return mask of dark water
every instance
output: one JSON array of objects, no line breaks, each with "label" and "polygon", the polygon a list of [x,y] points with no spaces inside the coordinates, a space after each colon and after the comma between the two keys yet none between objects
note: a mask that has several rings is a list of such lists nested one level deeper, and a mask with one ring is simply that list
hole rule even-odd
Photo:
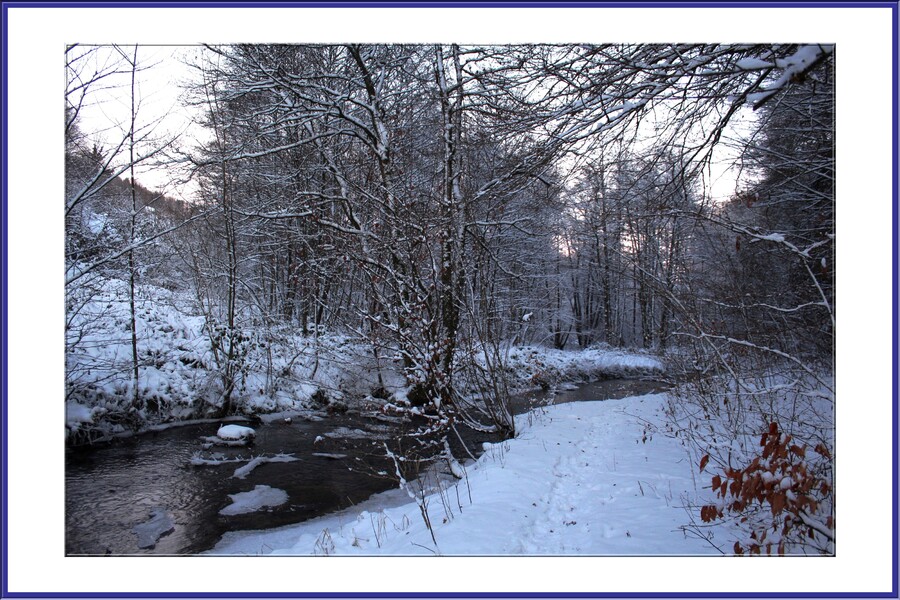
[{"label": "dark water", "polygon": [[564,386],[555,391],[538,391],[516,395],[511,400],[511,408],[515,414],[521,414],[536,407],[570,402],[615,399],[654,393],[668,389],[669,384],[659,381],[647,379],[609,379],[594,382]]},{"label": "dark water", "polygon": [[[211,548],[226,531],[272,528],[294,523],[360,503],[373,494],[395,487],[394,465],[386,460],[383,443],[398,436],[388,423],[355,415],[340,415],[313,422],[295,418],[292,423],[277,422],[253,426],[257,435],[252,445],[245,448],[203,447],[203,437],[216,435],[218,424],[189,425],[137,436],[98,447],[67,450],[66,462],[66,554],[195,554]],[[581,385],[559,393],[537,392],[514,397],[512,407],[517,414],[536,406],[584,400],[599,400],[651,393],[665,387],[659,382],[631,380],[609,380]],[[228,495],[252,490],[259,484],[286,491],[289,501],[278,507],[242,515],[224,516],[218,512],[232,502]],[[194,466],[190,459],[197,454],[204,458],[249,458],[262,455],[291,454],[298,459],[294,462],[264,463],[254,469],[244,479],[234,477],[235,470],[247,462]],[[150,520],[153,513],[171,521],[171,531],[159,538],[154,548],[141,548],[135,527]],[[464,436],[472,449],[491,438],[470,431]],[[350,430],[350,436],[326,436]],[[370,434],[364,438],[355,436],[360,430]]]}]

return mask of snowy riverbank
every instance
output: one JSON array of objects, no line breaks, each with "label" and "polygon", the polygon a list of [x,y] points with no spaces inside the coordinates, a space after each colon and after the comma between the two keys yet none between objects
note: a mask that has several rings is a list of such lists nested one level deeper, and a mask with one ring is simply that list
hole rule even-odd
[{"label": "snowy riverbank", "polygon": [[[134,402],[130,347],[128,297],[122,280],[106,279],[73,319],[68,330],[66,424],[67,440],[82,443],[154,428],[159,425],[220,417],[222,402],[220,366],[212,344],[208,321],[184,294],[149,285],[139,286],[135,317],[140,358],[137,407]],[[284,415],[336,406],[342,409],[362,401],[380,402],[371,396],[391,395],[394,401],[405,399],[408,388],[398,363],[390,359],[376,359],[369,344],[349,335],[328,331],[304,332],[288,326],[270,327],[261,326],[244,329],[246,340],[237,388],[232,392],[233,411],[245,415]],[[665,367],[652,355],[600,346],[579,350],[559,350],[538,346],[506,346],[503,358],[512,392],[539,387],[547,388],[570,381],[584,382],[601,378],[661,374]],[[478,391],[461,381],[466,393]]]},{"label": "snowy riverbank", "polygon": [[[684,506],[695,503],[705,483],[693,481],[691,459],[679,440],[662,435],[666,395],[660,394],[617,400],[569,403],[550,407],[518,417],[519,437],[502,443],[487,445],[479,461],[467,464],[465,479],[415,500],[399,489],[379,495],[354,509],[272,531],[228,533],[210,553],[223,554],[489,555],[508,554],[553,555],[684,555],[718,553],[709,544],[680,530],[690,520]],[[433,540],[419,506],[425,506],[434,534]],[[409,487],[415,496],[415,483]]]}]

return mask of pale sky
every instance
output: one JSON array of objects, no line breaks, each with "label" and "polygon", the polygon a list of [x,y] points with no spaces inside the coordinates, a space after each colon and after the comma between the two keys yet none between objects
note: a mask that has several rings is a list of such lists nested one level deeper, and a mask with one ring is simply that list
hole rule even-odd
[{"label": "pale sky", "polygon": [[[159,46],[147,45],[138,47],[137,61],[139,69],[136,79],[137,111],[137,125],[139,129],[154,124],[153,138],[164,140],[177,137],[177,145],[187,148],[196,137],[203,135],[202,128],[191,122],[195,113],[182,102],[183,86],[195,76],[195,71],[184,63],[200,48],[196,46]],[[123,72],[104,80],[102,90],[98,85],[80,114],[80,128],[107,148],[115,147],[128,132],[130,115],[130,73]],[[177,197],[193,194],[192,186],[171,186],[169,172],[158,167],[142,166],[137,169],[136,179],[145,187],[165,190],[167,194]],[[103,61],[119,55],[112,47],[103,47],[92,60]],[[121,46],[122,50],[131,56],[134,46]]]},{"label": "pale sky", "polygon": [[[138,63],[140,70],[137,76],[138,116],[138,127],[145,127],[155,122],[154,139],[166,139],[177,138],[177,145],[185,151],[194,145],[196,139],[208,136],[204,129],[192,122],[197,116],[196,110],[184,104],[184,85],[197,79],[197,71],[189,66],[203,50],[202,46],[174,45],[140,45],[138,49]],[[80,123],[82,129],[107,148],[114,147],[127,134],[130,111],[130,73],[124,72],[104,81],[104,86],[92,95],[93,101],[82,110]],[[723,140],[714,153],[714,159],[704,184],[708,197],[722,201],[735,194],[737,170],[731,168],[735,154]],[[137,180],[147,188],[164,191],[175,198],[189,200],[197,191],[193,183],[174,185],[172,172],[164,168],[146,165],[137,168]],[[93,61],[122,60],[115,49],[110,46],[99,49]],[[134,46],[121,46],[122,50],[131,56]],[[729,127],[727,134],[735,135],[736,127]],[[735,122],[741,121],[740,115],[736,115]],[[748,120],[744,117],[744,129]]]}]

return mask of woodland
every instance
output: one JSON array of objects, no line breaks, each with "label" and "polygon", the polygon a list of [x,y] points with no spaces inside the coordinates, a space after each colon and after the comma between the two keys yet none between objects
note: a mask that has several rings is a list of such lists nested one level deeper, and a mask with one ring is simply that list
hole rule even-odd
[{"label": "woodland", "polygon": [[[314,408],[343,412],[362,400],[413,419],[417,456],[447,456],[460,427],[516,437],[509,397],[527,386],[551,388],[566,378],[539,353],[627,352],[659,358],[668,381],[666,433],[689,447],[715,500],[697,507],[695,531],[729,519],[747,532],[729,551],[744,553],[834,553],[835,128],[834,45],[617,45],[258,45],[195,46],[184,60],[193,77],[183,84],[182,102],[195,116],[191,129],[171,135],[142,113],[141,75],[155,68],[139,46],[69,46],[65,53],[65,242],[67,444],[81,445],[167,423]],[[112,93],[126,114],[101,131],[84,117]],[[539,349],[525,375],[516,366],[524,347]],[[150,169],[167,177],[165,186],[140,183]]]}]

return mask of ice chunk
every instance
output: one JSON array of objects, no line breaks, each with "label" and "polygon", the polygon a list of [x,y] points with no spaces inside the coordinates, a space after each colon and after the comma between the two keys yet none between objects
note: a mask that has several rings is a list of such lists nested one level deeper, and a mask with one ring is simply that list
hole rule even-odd
[{"label": "ice chunk", "polygon": [[135,526],[132,530],[138,537],[138,547],[142,549],[150,549],[154,548],[160,538],[174,531],[174,523],[168,512],[163,508],[155,508],[151,511],[149,520]]},{"label": "ice chunk", "polygon": [[264,485],[257,485],[252,491],[228,495],[233,500],[231,504],[220,510],[220,514],[228,516],[249,513],[257,511],[263,508],[278,506],[287,502],[288,498],[287,493],[283,490]]},{"label": "ice chunk", "polygon": [[247,465],[242,466],[235,470],[233,477],[243,479],[254,469],[258,466],[265,463],[284,462],[293,462],[299,460],[292,455],[280,454],[272,456],[258,456],[249,461]]},{"label": "ice chunk", "polygon": [[[324,434],[325,437],[335,439],[363,439],[367,438],[380,439],[389,439],[390,433],[386,430],[365,431],[357,428],[351,429],[347,427],[339,427],[334,430]],[[375,429],[375,426],[370,426],[371,429]]]}]

